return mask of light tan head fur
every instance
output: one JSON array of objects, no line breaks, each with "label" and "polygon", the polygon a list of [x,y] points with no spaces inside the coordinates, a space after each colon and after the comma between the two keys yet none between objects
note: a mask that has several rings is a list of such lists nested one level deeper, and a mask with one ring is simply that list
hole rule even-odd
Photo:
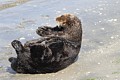
[{"label": "light tan head fur", "polygon": [[81,21],[75,16],[71,14],[64,14],[62,15],[57,17],[56,20],[58,24],[58,25],[63,26],[76,26],[81,24]]}]

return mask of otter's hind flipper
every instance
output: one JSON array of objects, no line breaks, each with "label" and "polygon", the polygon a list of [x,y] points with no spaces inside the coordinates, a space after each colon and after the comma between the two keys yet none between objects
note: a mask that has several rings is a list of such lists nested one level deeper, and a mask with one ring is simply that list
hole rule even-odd
[{"label": "otter's hind flipper", "polygon": [[21,42],[17,40],[15,40],[11,42],[11,44],[16,51],[16,52],[20,52],[24,51],[24,48]]}]

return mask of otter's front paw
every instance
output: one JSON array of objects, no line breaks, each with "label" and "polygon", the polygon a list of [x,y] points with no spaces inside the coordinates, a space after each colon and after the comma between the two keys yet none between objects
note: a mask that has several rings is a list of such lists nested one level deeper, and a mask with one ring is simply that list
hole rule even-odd
[{"label": "otter's front paw", "polygon": [[52,31],[51,30],[49,27],[43,26],[45,27],[38,27],[38,29],[36,31],[37,34],[44,37],[45,36],[50,35]]}]

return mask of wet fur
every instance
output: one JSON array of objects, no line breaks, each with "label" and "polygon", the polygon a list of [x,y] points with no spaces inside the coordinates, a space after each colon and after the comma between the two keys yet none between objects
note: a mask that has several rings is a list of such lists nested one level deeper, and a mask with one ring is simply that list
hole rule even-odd
[{"label": "wet fur", "polygon": [[36,31],[37,34],[43,37],[42,39],[38,39],[29,41],[27,41],[23,46],[20,41],[16,40],[12,41],[11,43],[17,54],[17,58],[12,57],[8,59],[11,63],[11,66],[13,70],[19,73],[27,73],[31,74],[46,73],[56,72],[60,70],[65,68],[74,62],[76,58],[77,57],[80,50],[82,38],[82,32],[81,23],[79,19],[75,16],[70,14],[65,14],[56,18],[56,21],[59,22],[60,25],[53,28],[47,26],[41,27],[39,27]]}]

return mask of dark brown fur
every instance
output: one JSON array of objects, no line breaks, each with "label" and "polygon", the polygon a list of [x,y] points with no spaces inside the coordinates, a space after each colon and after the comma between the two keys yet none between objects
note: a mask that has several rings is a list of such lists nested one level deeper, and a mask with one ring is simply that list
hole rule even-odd
[{"label": "dark brown fur", "polygon": [[16,40],[15,40],[11,43],[13,47],[16,51],[17,55],[17,58],[12,58],[14,57],[9,58],[9,60],[11,63],[11,65],[12,69],[19,73],[29,73],[33,74],[38,73],[47,73],[56,72],[62,69],[63,69],[73,63],[76,58],[77,57],[80,50],[82,38],[82,29],[81,22],[76,16],[69,14],[65,14],[56,18],[56,20],[59,24],[60,25],[53,28],[45,26],[44,27],[40,27],[36,30],[37,34],[43,37],[42,39],[39,39],[28,41],[23,46],[20,41]]},{"label": "dark brown fur", "polygon": [[36,31],[38,35],[45,37],[56,36],[61,37],[68,40],[75,42],[80,42],[81,44],[82,36],[82,27],[81,22],[76,16],[69,14],[66,14],[62,15],[56,18],[56,20],[58,23],[60,25],[53,28],[45,26],[43,28],[39,27]]}]

